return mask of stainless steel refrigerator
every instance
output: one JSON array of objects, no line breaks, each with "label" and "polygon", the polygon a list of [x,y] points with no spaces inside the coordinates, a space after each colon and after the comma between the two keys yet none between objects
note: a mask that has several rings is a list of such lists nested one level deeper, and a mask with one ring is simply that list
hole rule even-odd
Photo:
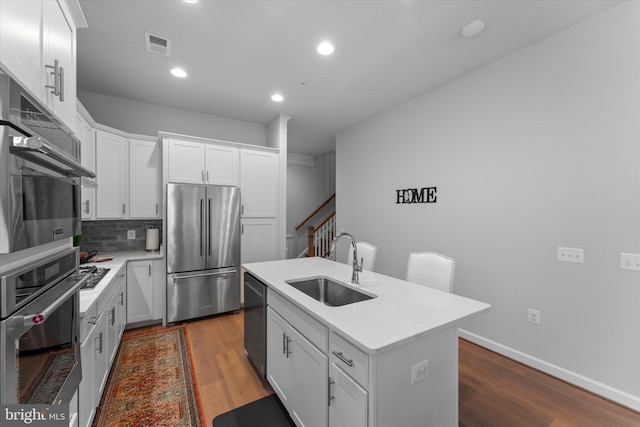
[{"label": "stainless steel refrigerator", "polygon": [[239,187],[185,184],[167,184],[167,191],[167,293],[167,322],[171,323],[210,315],[239,310],[240,306],[240,192]]}]

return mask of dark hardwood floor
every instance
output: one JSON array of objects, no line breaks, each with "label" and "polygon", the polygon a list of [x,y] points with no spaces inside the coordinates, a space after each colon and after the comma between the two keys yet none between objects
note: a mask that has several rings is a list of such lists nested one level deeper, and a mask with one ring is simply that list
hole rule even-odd
[{"label": "dark hardwood floor", "polygon": [[[640,414],[469,342],[459,339],[459,427],[516,427],[520,426],[581,427],[640,427]],[[245,356],[243,342],[243,314],[241,310],[240,314],[219,316],[187,323],[196,376],[205,413],[205,426],[210,426],[213,417],[273,393],[269,385],[258,378]]]}]

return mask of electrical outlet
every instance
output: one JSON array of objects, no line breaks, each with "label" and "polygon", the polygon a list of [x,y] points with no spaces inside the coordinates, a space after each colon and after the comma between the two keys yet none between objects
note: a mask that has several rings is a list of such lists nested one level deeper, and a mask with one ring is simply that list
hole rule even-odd
[{"label": "electrical outlet", "polygon": [[584,250],[579,248],[557,247],[557,257],[558,261],[573,263],[577,263],[584,264]]},{"label": "electrical outlet", "polygon": [[620,255],[620,268],[626,270],[636,271],[640,271],[640,254],[622,253]]},{"label": "electrical outlet", "polygon": [[429,359],[426,359],[412,366],[411,371],[411,384],[414,384],[428,377],[428,365]]},{"label": "electrical outlet", "polygon": [[528,309],[528,321],[531,323],[538,324],[539,326],[540,322],[540,312],[537,310],[532,309]]},{"label": "electrical outlet", "polygon": [[127,239],[131,240],[136,238],[136,231],[134,230],[127,230]]}]

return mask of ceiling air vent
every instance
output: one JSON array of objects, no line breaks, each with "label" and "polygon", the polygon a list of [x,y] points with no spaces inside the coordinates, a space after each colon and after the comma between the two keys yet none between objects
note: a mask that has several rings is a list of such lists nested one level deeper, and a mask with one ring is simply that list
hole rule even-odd
[{"label": "ceiling air vent", "polygon": [[159,54],[166,56],[169,56],[170,52],[170,40],[162,37],[145,32],[146,44],[147,51]]}]

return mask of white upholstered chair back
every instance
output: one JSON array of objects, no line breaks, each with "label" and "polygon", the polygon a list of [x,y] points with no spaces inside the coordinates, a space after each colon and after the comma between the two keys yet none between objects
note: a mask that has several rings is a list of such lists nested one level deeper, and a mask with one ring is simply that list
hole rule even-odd
[{"label": "white upholstered chair back", "polygon": [[[374,271],[376,257],[377,251],[377,247],[366,242],[357,242],[356,245],[359,259],[358,262],[362,262],[362,269],[369,271]],[[348,252],[347,264],[352,266],[353,260],[353,252],[350,246]]]},{"label": "white upholstered chair back", "polygon": [[453,284],[455,264],[455,259],[443,255],[439,253],[426,251],[426,252],[409,253],[406,281],[415,283],[450,292],[453,292]]}]

